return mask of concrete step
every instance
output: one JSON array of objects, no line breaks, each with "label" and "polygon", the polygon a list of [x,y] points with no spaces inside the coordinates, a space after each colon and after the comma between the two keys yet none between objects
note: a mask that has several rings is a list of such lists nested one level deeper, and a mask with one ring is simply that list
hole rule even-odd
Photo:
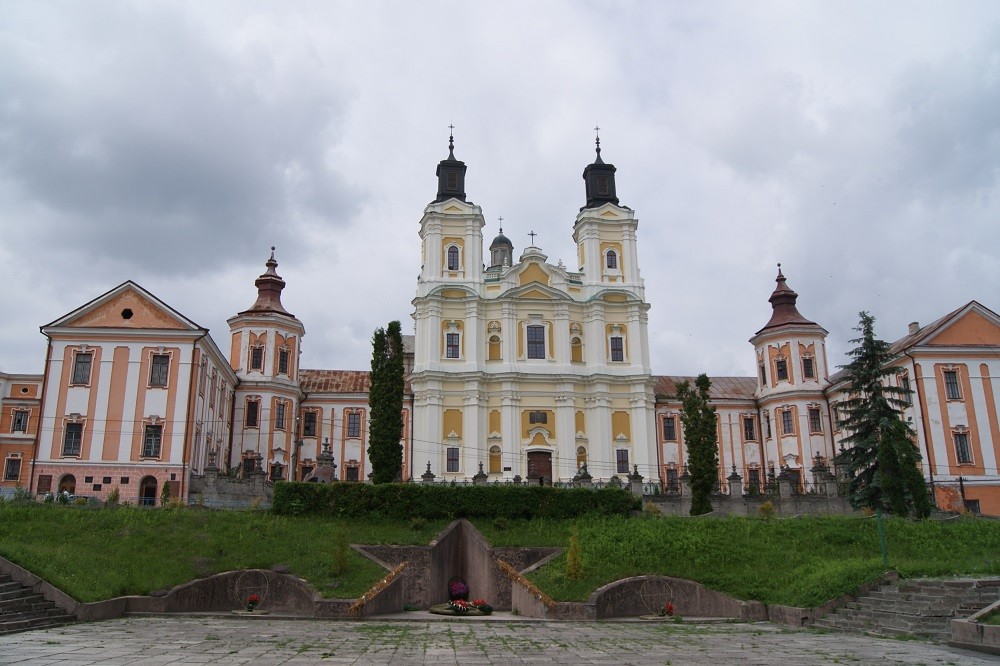
[{"label": "concrete step", "polygon": [[65,614],[59,617],[47,617],[8,621],[0,621],[0,635],[17,632],[49,628],[56,627],[75,622],[75,618]]},{"label": "concrete step", "polygon": [[10,603],[0,606],[0,619],[3,619],[5,616],[18,613],[55,608],[55,603],[39,598],[37,599],[29,599],[17,604]]}]

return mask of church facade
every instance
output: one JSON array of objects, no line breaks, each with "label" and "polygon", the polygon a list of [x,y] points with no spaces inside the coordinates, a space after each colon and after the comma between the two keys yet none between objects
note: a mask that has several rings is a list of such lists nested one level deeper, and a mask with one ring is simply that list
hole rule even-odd
[{"label": "church facade", "polygon": [[[584,468],[597,480],[637,473],[667,492],[678,490],[686,455],[676,385],[693,378],[654,374],[650,366],[646,291],[638,262],[638,218],[617,198],[616,167],[603,161],[598,140],[596,159],[583,170],[584,195],[571,232],[577,251],[575,266],[553,265],[534,243],[518,252],[502,231],[486,246],[484,212],[465,194],[466,165],[450,153],[437,166],[438,194],[424,209],[419,228],[422,264],[413,301],[414,335],[405,339],[407,379],[403,414],[403,479],[465,480],[477,475],[491,481],[568,482]],[[42,328],[49,345],[42,375],[0,375],[0,493],[20,486],[37,495],[61,491],[103,499],[116,489],[123,500],[153,504],[166,494],[186,501],[191,481],[213,463],[233,476],[262,473],[272,480],[312,478],[322,454],[338,465],[323,478],[361,482],[367,479],[368,372],[302,368],[305,325],[280,303],[284,283],[273,251],[256,283],[256,301],[230,318],[228,354],[203,328],[129,280]],[[844,397],[844,378],[828,366],[825,328],[799,313],[797,298],[779,267],[766,324],[748,339],[758,372],[754,377],[712,377],[712,400],[718,411],[720,479],[739,474],[745,488],[761,488],[778,472],[805,492],[815,463],[829,464],[841,443],[837,410]],[[925,473],[940,507],[1000,515],[1000,402],[1000,315],[973,300],[925,327],[915,323],[895,345],[895,382],[914,391],[904,416],[914,424]]]}]

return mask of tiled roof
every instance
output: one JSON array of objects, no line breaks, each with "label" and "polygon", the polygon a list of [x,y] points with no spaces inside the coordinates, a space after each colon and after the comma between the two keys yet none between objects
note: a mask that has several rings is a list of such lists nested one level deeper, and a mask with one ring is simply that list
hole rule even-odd
[{"label": "tiled roof", "polygon": [[[303,369],[300,373],[301,389],[308,393],[349,394],[366,394],[370,387],[370,371],[342,370],[325,370]],[[409,394],[411,390],[408,380],[404,385],[404,394]]]},{"label": "tiled roof", "polygon": [[367,393],[370,387],[370,372],[366,371],[338,370],[319,370],[305,369],[300,371],[300,380],[302,389],[308,393],[320,392],[325,393],[351,393],[358,394]]},{"label": "tiled roof", "polygon": [[899,354],[908,348],[931,336],[937,332],[955,316],[971,304],[970,302],[945,315],[937,320],[926,326],[919,328],[917,332],[903,337],[893,343],[890,351],[894,354]]},{"label": "tiled roof", "polygon": [[[757,387],[757,379],[753,377],[710,377],[711,385],[709,393],[712,400],[753,400],[755,391]],[[657,399],[674,398],[677,392],[677,384],[687,380],[692,386],[697,377],[677,376],[655,376],[655,392]]]}]

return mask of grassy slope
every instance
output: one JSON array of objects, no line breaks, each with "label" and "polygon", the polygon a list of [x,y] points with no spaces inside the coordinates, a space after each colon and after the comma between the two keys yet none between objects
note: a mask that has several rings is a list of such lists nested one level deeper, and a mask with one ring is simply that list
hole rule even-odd
[{"label": "grassy slope", "polygon": [[347,553],[347,570],[338,576],[332,572],[340,530],[346,530],[346,541],[356,543],[424,544],[446,524],[442,521],[429,523],[421,530],[372,522],[343,523],[332,519],[274,516],[265,512],[215,512],[179,509],[151,510],[126,507],[110,510],[44,505],[17,507],[0,505],[0,555],[27,568],[79,600],[89,601],[162,589],[214,573],[243,568],[267,568],[280,563],[330,597],[355,598],[369,589],[385,572],[352,550]]},{"label": "grassy slope", "polygon": [[[741,519],[642,518],[638,519],[589,518],[572,522],[542,522],[500,531],[487,521],[479,526],[496,546],[523,543],[566,546],[572,528],[579,531],[585,577],[577,582],[567,578],[565,554],[529,577],[543,590],[560,600],[583,600],[599,586],[626,576],[654,573],[692,579],[738,598],[798,606],[816,605],[843,594],[876,577],[882,570],[874,519],[846,517],[816,517],[779,520]],[[890,566],[908,577],[1000,573],[1000,523],[971,520],[917,523],[891,518],[886,523]]]},{"label": "grassy slope", "polygon": [[[446,523],[429,522],[421,529],[386,521],[344,523],[328,518],[275,516],[264,512],[220,512],[126,508],[99,510],[54,506],[15,507],[0,504],[0,554],[28,568],[84,602],[125,594],[147,593],[219,571],[282,564],[329,596],[356,597],[368,589],[384,572],[351,550],[344,574],[336,575],[331,571],[338,539],[356,543],[426,544]],[[559,600],[583,600],[598,586],[623,577],[650,572],[692,579],[739,598],[794,605],[812,606],[844,593],[877,576],[881,569],[874,519],[836,517],[777,520],[737,519],[643,518],[634,519],[589,517],[573,521],[475,521],[493,545],[566,545],[573,529],[578,531],[583,552],[585,579],[571,582],[565,576],[565,555],[531,576],[541,588]],[[887,520],[890,565],[906,575],[1000,574],[1000,522],[969,520],[942,523]]]}]

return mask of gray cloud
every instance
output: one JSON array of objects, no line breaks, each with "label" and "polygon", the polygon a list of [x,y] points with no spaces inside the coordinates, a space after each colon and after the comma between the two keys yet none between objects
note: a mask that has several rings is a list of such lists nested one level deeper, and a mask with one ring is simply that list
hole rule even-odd
[{"label": "gray cloud", "polygon": [[998,125],[1000,8],[989,2],[964,4],[962,12],[921,2],[841,3],[834,9],[803,4],[505,3],[230,4],[9,2],[0,9],[0,69],[0,259],[12,277],[0,304],[13,315],[0,322],[0,370],[39,371],[44,352],[36,328],[130,277],[205,326],[225,348],[226,318],[249,305],[270,244],[277,245],[287,307],[306,323],[303,364],[312,367],[366,368],[371,330],[394,318],[408,321],[419,263],[418,220],[435,191],[434,164],[446,155],[447,124],[456,124],[457,154],[469,164],[468,195],[485,210],[487,243],[502,223],[520,252],[533,229],[550,260],[573,264],[572,221],[583,200],[582,168],[593,158],[593,125],[601,124],[605,158],[618,166],[618,194],[639,214],[640,262],[647,285],[654,373],[754,374],[749,337],[767,321],[776,261],[782,261],[803,313],[830,330],[830,360],[839,363],[860,309],[873,311],[882,337],[897,338],[912,319],[928,322],[974,297],[992,308],[1000,275]]}]

